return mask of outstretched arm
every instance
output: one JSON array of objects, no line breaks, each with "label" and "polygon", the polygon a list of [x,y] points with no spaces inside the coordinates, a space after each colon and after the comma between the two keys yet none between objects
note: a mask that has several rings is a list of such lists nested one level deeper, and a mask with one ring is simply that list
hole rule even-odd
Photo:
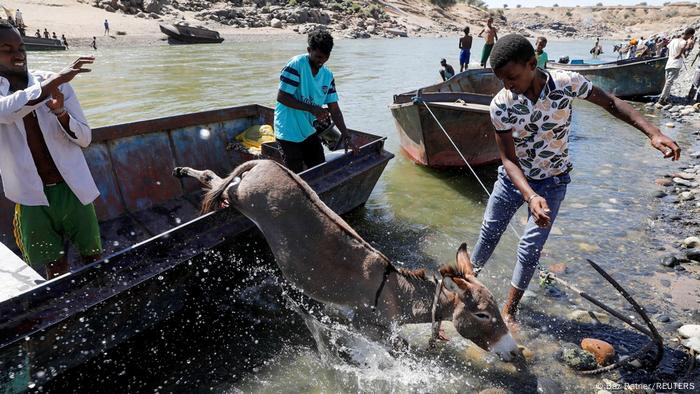
[{"label": "outstretched arm", "polygon": [[590,94],[586,99],[591,102],[603,108],[611,114],[641,131],[649,138],[652,146],[656,149],[663,153],[665,158],[670,158],[674,161],[679,159],[681,151],[676,142],[661,132],[657,127],[653,125],[641,114],[637,111],[628,103],[594,86]]},{"label": "outstretched arm", "polygon": [[478,37],[482,37],[483,32],[484,34],[485,29],[482,29],[478,35]]}]

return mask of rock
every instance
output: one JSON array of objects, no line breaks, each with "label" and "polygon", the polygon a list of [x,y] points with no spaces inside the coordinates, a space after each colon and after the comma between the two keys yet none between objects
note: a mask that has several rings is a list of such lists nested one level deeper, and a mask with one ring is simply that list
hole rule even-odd
[{"label": "rock", "polygon": [[519,350],[520,348],[521,353],[527,362],[531,362],[534,357],[534,352],[532,351],[528,348],[522,345],[518,345]]},{"label": "rock", "polygon": [[674,106],[671,104],[667,104],[662,107],[664,111],[665,110],[668,110]]},{"label": "rock", "polygon": [[270,22],[270,26],[274,28],[282,28],[282,21],[276,18],[272,18]]},{"label": "rock", "polygon": [[661,104],[657,102],[655,105],[654,103],[654,107],[658,109],[662,109],[664,106]]},{"label": "rock", "polygon": [[678,177],[674,177],[673,180],[674,183],[680,185],[688,187],[697,187],[698,185],[698,183],[683,179]]},{"label": "rock", "polygon": [[693,350],[696,354],[700,352],[700,337],[691,337],[691,338],[683,340],[681,343],[686,347]]},{"label": "rock", "polygon": [[561,359],[566,365],[575,370],[588,370],[595,369],[597,366],[596,360],[593,355],[581,349],[576,345],[569,343],[565,343],[562,347]]},{"label": "rock", "polygon": [[367,25],[366,31],[370,34],[374,34],[376,31],[375,25],[369,25],[368,27]]},{"label": "rock", "polygon": [[675,271],[680,271],[678,272],[686,271],[685,267],[684,267],[681,265],[676,265],[674,268]]},{"label": "rock", "polygon": [[695,179],[695,174],[694,174],[687,172],[683,171],[685,172],[676,173],[672,174],[672,177],[676,178],[675,177],[691,181]]},{"label": "rock", "polygon": [[548,266],[548,270],[552,273],[557,274],[563,274],[567,272],[567,267],[565,263],[556,263]]},{"label": "rock", "polygon": [[686,338],[696,337],[700,337],[700,325],[692,324],[687,324],[689,325],[685,325],[681,326],[678,330],[678,333],[681,337]]},{"label": "rock", "polygon": [[615,356],[615,351],[612,345],[604,341],[592,338],[584,338],[581,343],[581,348],[586,351],[592,354],[595,358],[597,363],[603,366],[607,365],[612,362]]},{"label": "rock", "polygon": [[671,320],[669,316],[665,315],[662,314],[657,317],[657,321],[661,322],[662,323],[667,323]]},{"label": "rock", "polygon": [[700,249],[691,249],[687,251],[686,252],[686,259],[698,262],[700,262]]},{"label": "rock", "polygon": [[673,184],[673,182],[671,179],[665,178],[660,178],[655,180],[655,183],[660,186],[669,186]]},{"label": "rock", "polygon": [[162,0],[143,0],[143,10],[148,13],[160,13],[162,9],[164,1]]},{"label": "rock", "polygon": [[668,195],[664,191],[658,190],[653,193],[653,197],[658,198],[662,198]]},{"label": "rock", "polygon": [[687,201],[694,200],[695,198],[694,193],[693,193],[690,191],[684,191],[686,192],[681,192],[679,195],[679,199],[682,201]]},{"label": "rock", "polygon": [[692,152],[688,155],[690,155],[690,157],[695,158],[700,158],[700,151],[695,151],[697,152]]},{"label": "rock", "polygon": [[661,265],[671,268],[672,268],[680,264],[679,260],[674,256],[667,256],[662,260]]},{"label": "rock", "polygon": [[684,239],[681,243],[683,247],[690,248],[695,248],[699,246],[700,246],[700,238],[695,236],[691,236]]},{"label": "rock", "polygon": [[607,324],[609,321],[609,317],[607,314],[600,312],[580,310],[576,310],[568,314],[568,319],[581,323],[594,324],[598,323],[602,323]]},{"label": "rock", "polygon": [[667,111],[671,113],[674,113],[679,111],[681,109],[677,106],[673,106],[667,109]]},{"label": "rock", "polygon": [[684,116],[690,115],[692,113],[697,112],[693,109],[689,109],[685,108],[680,111],[680,114]]},{"label": "rock", "polygon": [[110,12],[116,12],[116,11],[113,7],[109,5],[105,5],[103,8],[105,11]]},{"label": "rock", "polygon": [[671,122],[669,122],[664,125],[668,128],[674,128],[675,126],[675,124]]}]

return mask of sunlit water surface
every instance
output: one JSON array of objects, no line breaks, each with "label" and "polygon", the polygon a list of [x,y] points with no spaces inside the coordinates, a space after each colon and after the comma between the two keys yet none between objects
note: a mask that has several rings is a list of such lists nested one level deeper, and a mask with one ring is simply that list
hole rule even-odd
[{"label": "sunlit water surface", "polygon": [[[55,390],[111,387],[116,391],[315,392],[462,392],[497,386],[514,392],[529,391],[551,377],[566,392],[592,391],[596,378],[580,378],[553,358],[561,339],[576,342],[597,332],[590,327],[577,331],[559,323],[571,309],[589,307],[578,299],[544,291],[533,281],[534,296],[525,301],[525,324],[518,340],[535,351],[530,386],[519,386],[506,378],[492,378],[469,365],[409,352],[392,352],[390,348],[318,313],[296,312],[278,291],[279,278],[265,245],[254,238],[245,252],[257,268],[231,290],[228,299],[217,299],[213,311],[199,305],[46,387]],[[473,176],[465,170],[435,171],[412,164],[402,152],[388,107],[394,94],[437,82],[440,57],[458,67],[457,37],[448,39],[338,40],[328,65],[334,72],[343,111],[349,127],[388,137],[385,148],[395,154],[364,208],[346,216],[352,227],[386,254],[410,267],[451,262],[460,243],[475,244],[487,196]],[[568,269],[566,279],[622,308],[623,304],[583,261],[592,258],[628,286],[642,302],[675,317],[681,314],[647,281],[658,271],[659,245],[647,229],[653,210],[653,182],[668,166],[640,133],[587,102],[578,102],[574,115],[570,149],[575,169],[563,206],[542,257],[543,264],[566,262]],[[252,103],[274,105],[279,70],[289,58],[306,50],[303,37],[297,39],[191,46],[167,46],[100,49],[91,73],[78,76],[74,85],[92,127]],[[498,300],[504,300],[514,263],[516,236],[508,230],[480,279],[492,290]],[[65,53],[29,53],[30,68],[58,70],[84,51],[71,50]],[[585,58],[592,42],[549,42],[549,59],[565,55]],[[602,336],[634,350],[641,340],[627,330]],[[236,252],[224,249],[204,258],[209,264],[236,259]],[[683,146],[689,144],[683,127],[665,130]],[[478,171],[490,188],[495,178],[495,166]],[[522,209],[514,223],[518,229],[524,224],[527,213]],[[478,42],[472,52],[474,62],[481,50]],[[229,264],[247,272],[249,264]],[[268,301],[241,302],[242,298]]]}]

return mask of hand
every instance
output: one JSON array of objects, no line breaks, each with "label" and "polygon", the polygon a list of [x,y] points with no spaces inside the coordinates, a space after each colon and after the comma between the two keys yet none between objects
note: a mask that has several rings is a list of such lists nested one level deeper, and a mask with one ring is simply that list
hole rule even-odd
[{"label": "hand", "polygon": [[351,136],[348,134],[343,134],[341,138],[343,139],[344,145],[345,153],[347,153],[349,149],[350,149],[353,154],[355,154],[359,152],[359,148],[352,140]]},{"label": "hand", "polygon": [[531,212],[535,219],[535,223],[542,228],[546,228],[550,226],[551,220],[549,214],[551,212],[545,199],[540,196],[536,196],[530,200],[529,204],[529,208]]},{"label": "hand", "polygon": [[51,111],[56,111],[62,109],[64,106],[64,95],[59,89],[55,89],[51,94],[51,96],[46,103]]},{"label": "hand", "polygon": [[92,64],[96,58],[93,56],[84,56],[86,57],[81,57],[76,60],[70,65],[62,70],[54,76],[52,81],[57,86],[61,84],[69,82],[76,76],[80,73],[90,72],[92,70],[88,69],[82,68],[85,64]]},{"label": "hand", "polygon": [[313,106],[312,109],[311,113],[320,121],[325,121],[329,119],[330,119],[330,112],[326,109],[322,107]]},{"label": "hand", "polygon": [[674,140],[663,134],[658,134],[651,138],[651,145],[658,150],[664,154],[664,158],[670,158],[674,161],[679,160],[680,156],[681,150]]}]

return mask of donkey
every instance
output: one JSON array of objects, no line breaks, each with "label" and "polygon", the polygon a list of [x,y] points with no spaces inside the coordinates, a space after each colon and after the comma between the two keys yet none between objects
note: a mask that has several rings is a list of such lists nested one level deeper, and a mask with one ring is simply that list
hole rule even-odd
[{"label": "donkey", "polygon": [[392,324],[436,322],[438,329],[440,320],[451,320],[460,335],[470,340],[483,349],[495,353],[508,362],[521,354],[502,317],[492,293],[475,278],[473,267],[465,243],[457,250],[456,266],[446,265],[440,268],[441,279],[427,275],[425,269],[410,270],[394,266],[390,260],[364,240],[338,215],[325,205],[311,188],[297,175],[276,162],[268,160],[254,160],[241,165],[223,180],[209,170],[199,171],[188,168],[176,168],[174,174],[179,177],[190,176],[198,179],[208,190],[203,200],[203,213],[222,207],[231,206],[253,221],[264,235],[285,278],[316,301],[346,306],[354,309],[354,319],[386,329]]}]

